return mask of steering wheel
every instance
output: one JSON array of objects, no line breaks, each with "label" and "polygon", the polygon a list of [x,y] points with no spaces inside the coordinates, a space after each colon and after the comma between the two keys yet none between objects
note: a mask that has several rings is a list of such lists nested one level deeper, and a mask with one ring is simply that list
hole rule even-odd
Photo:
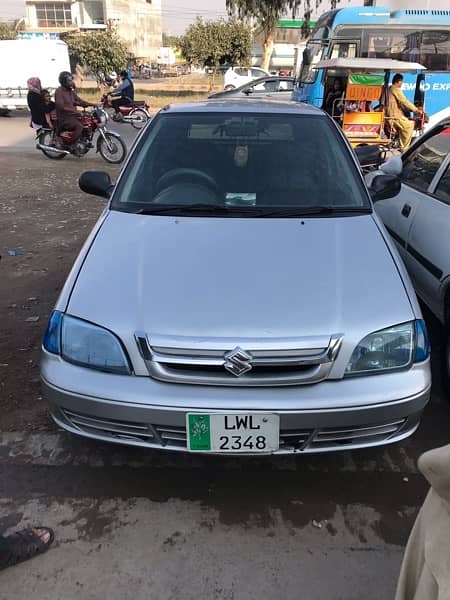
[{"label": "steering wheel", "polygon": [[192,183],[206,187],[213,191],[217,196],[217,203],[219,203],[220,193],[218,186],[214,179],[204,172],[196,169],[186,168],[177,168],[169,171],[160,177],[156,184],[155,192],[158,193],[171,186],[184,183]]}]

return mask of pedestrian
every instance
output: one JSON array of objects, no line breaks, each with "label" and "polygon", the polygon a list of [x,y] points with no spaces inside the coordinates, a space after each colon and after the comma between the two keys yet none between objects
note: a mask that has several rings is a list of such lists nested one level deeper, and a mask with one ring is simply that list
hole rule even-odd
[{"label": "pedestrian", "polygon": [[37,77],[32,77],[28,79],[27,84],[28,90],[27,101],[31,114],[31,118],[30,127],[37,129],[47,126],[47,122],[44,107],[44,100],[42,96],[42,87],[40,79]]},{"label": "pedestrian", "polygon": [[389,89],[389,100],[386,112],[389,125],[393,127],[398,131],[400,149],[403,153],[410,145],[414,129],[414,123],[404,114],[408,112],[417,113],[423,113],[422,109],[409,102],[402,91],[403,75],[396,73],[393,78],[392,83]]},{"label": "pedestrian", "polygon": [[9,536],[0,536],[0,568],[1,570],[32,558],[47,551],[54,540],[54,533],[49,527],[39,527],[37,528],[30,528],[15,532]]},{"label": "pedestrian", "polygon": [[395,600],[446,600],[450,598],[450,444],[427,452],[420,457],[418,464],[419,469],[432,486],[417,517],[406,548],[398,584]]}]

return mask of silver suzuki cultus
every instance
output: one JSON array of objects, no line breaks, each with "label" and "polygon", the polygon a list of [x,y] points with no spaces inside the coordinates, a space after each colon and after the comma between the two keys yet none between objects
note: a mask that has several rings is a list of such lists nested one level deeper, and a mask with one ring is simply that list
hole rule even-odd
[{"label": "silver suzuki cultus", "polygon": [[84,245],[53,311],[43,343],[42,382],[55,422],[68,431],[100,440],[145,447],[200,453],[246,454],[318,452],[367,447],[401,440],[414,433],[430,394],[429,344],[424,322],[408,277],[396,251],[372,207],[372,202],[398,194],[400,182],[393,175],[378,175],[367,190],[352,151],[331,119],[319,110],[298,104],[233,100],[172,106],[162,110],[143,132],[116,185],[105,172],[85,172],[79,180],[82,190],[108,198],[109,204]]}]

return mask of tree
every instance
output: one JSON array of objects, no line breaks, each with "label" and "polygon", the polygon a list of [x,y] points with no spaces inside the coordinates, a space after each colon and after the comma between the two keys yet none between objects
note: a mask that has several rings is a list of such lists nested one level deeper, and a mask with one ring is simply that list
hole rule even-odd
[{"label": "tree", "polygon": [[16,20],[18,21],[0,22],[0,40],[16,40],[18,32],[24,30],[24,24],[23,20]]},{"label": "tree", "polygon": [[[276,28],[278,21],[290,10],[294,18],[296,13],[303,0],[226,0],[227,9],[230,15],[236,15],[242,19],[254,19],[258,25],[262,28],[264,38],[263,45],[263,56],[262,67],[267,70],[269,67],[274,45]],[[310,0],[304,0],[309,3]]]},{"label": "tree", "polygon": [[247,62],[251,55],[251,43],[252,35],[250,27],[234,19],[204,22],[200,17],[195,23],[191,24],[179,41],[179,46],[185,59],[192,64],[203,67],[207,66],[216,68],[221,64],[238,64]]},{"label": "tree", "polygon": [[113,71],[117,72],[126,68],[129,61],[129,53],[125,44],[115,32],[111,30],[102,32],[90,32],[83,34],[71,34],[64,37],[64,41],[68,44],[69,54],[73,61],[80,64],[84,69],[93,73],[98,83],[102,82],[106,76]]},{"label": "tree", "polygon": [[166,33],[163,32],[162,37],[162,46],[165,47],[179,48],[180,40],[181,39],[177,36]]}]

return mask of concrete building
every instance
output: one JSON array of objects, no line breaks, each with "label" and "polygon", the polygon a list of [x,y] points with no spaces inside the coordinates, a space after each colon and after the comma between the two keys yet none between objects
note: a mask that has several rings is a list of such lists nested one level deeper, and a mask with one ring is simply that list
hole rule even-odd
[{"label": "concrete building", "polygon": [[161,0],[60,0],[56,1],[38,0],[26,0],[26,29],[28,33],[45,34],[57,34],[69,31],[86,31],[105,30],[109,27],[114,27],[127,45],[129,50],[133,57],[141,59],[155,60],[159,48],[162,44],[162,27]]}]

